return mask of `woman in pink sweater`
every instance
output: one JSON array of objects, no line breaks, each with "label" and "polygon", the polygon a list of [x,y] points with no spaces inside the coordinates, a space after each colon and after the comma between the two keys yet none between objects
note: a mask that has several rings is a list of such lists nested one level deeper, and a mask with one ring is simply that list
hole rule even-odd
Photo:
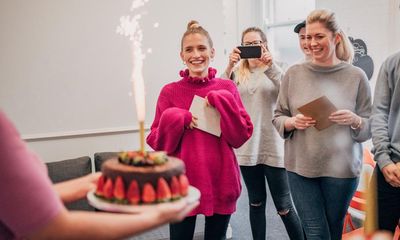
[{"label": "woman in pink sweater", "polygon": [[[239,169],[233,149],[239,147],[248,140],[252,133],[253,127],[249,116],[245,110],[236,87],[230,80],[215,78],[216,70],[208,66],[214,54],[213,44],[208,32],[195,21],[190,21],[181,41],[181,58],[188,69],[180,72],[181,79],[177,81],[164,86],[158,99],[155,117],[147,142],[154,150],[166,150],[168,154],[182,159],[186,165],[186,171],[190,184],[197,188],[201,191],[200,205],[183,222],[170,225],[170,239],[192,239],[194,231],[197,213],[206,215],[205,239],[224,239],[231,214],[236,210],[236,203],[241,191]],[[197,118],[188,111],[195,95],[206,98],[208,104],[217,109],[221,116],[220,126],[222,136],[218,137],[197,129]]]}]

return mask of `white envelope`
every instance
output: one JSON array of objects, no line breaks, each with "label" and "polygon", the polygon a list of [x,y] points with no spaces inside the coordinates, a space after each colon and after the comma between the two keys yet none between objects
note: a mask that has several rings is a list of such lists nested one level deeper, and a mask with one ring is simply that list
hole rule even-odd
[{"label": "white envelope", "polygon": [[198,118],[197,121],[197,128],[213,135],[220,137],[221,133],[220,122],[220,113],[214,108],[210,106],[206,106],[206,102],[205,98],[195,95],[189,110],[192,114],[194,116]]}]

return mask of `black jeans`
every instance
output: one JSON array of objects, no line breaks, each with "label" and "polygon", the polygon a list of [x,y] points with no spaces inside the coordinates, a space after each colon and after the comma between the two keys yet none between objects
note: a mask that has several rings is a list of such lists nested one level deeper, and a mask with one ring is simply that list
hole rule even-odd
[{"label": "black jeans", "polygon": [[[223,215],[215,214],[212,216],[205,217],[205,221],[204,240],[224,240],[231,215]],[[170,240],[191,240],[193,239],[196,222],[196,216],[190,216],[192,217],[187,217],[181,222],[173,224],[170,224]]]},{"label": "black jeans", "polygon": [[377,174],[377,180],[378,202],[378,219],[379,229],[391,231],[393,234],[395,231],[395,229],[399,221],[400,215],[400,188],[394,187],[387,183],[383,175],[378,166],[375,166],[375,174]]},{"label": "black jeans", "polygon": [[290,193],[287,174],[285,169],[260,164],[255,166],[240,166],[241,172],[248,191],[249,201],[249,210],[251,229],[254,240],[262,240],[266,239],[266,204],[267,196],[265,180],[266,177],[268,183],[274,204],[284,224],[290,239],[304,239],[303,231],[300,220],[294,208]]}]

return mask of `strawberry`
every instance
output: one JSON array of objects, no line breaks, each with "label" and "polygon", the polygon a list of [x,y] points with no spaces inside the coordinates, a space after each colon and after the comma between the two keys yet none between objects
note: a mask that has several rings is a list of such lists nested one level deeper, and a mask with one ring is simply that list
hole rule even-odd
[{"label": "strawberry", "polygon": [[115,181],[115,184],[113,193],[114,197],[118,200],[122,200],[125,199],[125,188],[124,183],[121,177],[122,176],[118,176]]},{"label": "strawberry", "polygon": [[103,191],[103,196],[108,199],[112,199],[113,197],[113,183],[111,178],[108,178],[104,186]]},{"label": "strawberry", "polygon": [[173,176],[171,180],[171,189],[172,199],[176,199],[180,198],[181,194],[180,196],[180,185],[178,180],[176,176]]},{"label": "strawberry", "polygon": [[140,194],[139,187],[137,181],[135,181],[135,180],[131,182],[129,188],[128,187],[127,197],[128,201],[133,204],[138,204],[140,201]]},{"label": "strawberry", "polygon": [[186,196],[188,194],[189,184],[189,183],[188,179],[185,174],[183,174],[179,176],[180,188],[181,197],[182,196]]},{"label": "strawberry", "polygon": [[137,155],[138,154],[133,151],[128,151],[127,154],[128,158],[131,159],[135,158]]},{"label": "strawberry", "polygon": [[153,187],[150,183],[146,183],[145,185],[144,183],[142,194],[142,201],[145,203],[151,203],[155,202],[156,198],[156,193]]},{"label": "strawberry", "polygon": [[96,195],[99,196],[104,196],[104,185],[106,180],[104,176],[105,175],[101,175],[99,179],[98,179],[96,191]]},{"label": "strawberry", "polygon": [[165,179],[161,177],[161,178],[158,179],[157,190],[157,198],[158,202],[166,202],[170,200],[171,198],[171,191],[168,185],[168,184]]}]

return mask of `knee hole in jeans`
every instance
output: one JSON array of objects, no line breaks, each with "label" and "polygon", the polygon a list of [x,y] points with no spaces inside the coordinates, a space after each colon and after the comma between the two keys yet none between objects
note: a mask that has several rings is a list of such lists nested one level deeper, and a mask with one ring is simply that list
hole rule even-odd
[{"label": "knee hole in jeans", "polygon": [[283,216],[285,216],[289,214],[290,210],[291,209],[283,209],[285,210],[280,210],[276,213],[278,213],[278,215]]},{"label": "knee hole in jeans", "polygon": [[261,202],[250,203],[250,207],[254,208],[258,208],[263,206],[264,204],[264,202],[260,201]]}]

